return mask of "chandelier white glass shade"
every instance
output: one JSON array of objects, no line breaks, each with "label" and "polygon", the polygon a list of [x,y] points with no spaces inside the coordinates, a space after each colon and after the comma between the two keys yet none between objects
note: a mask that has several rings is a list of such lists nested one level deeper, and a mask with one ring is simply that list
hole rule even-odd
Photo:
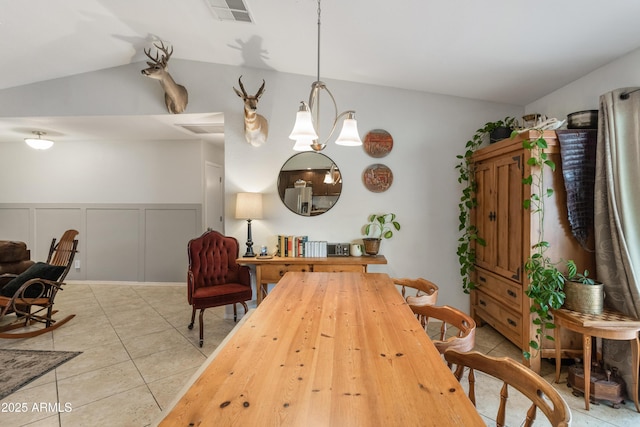
[{"label": "chandelier white glass shade", "polygon": [[35,138],[25,138],[26,144],[35,149],[41,150],[45,150],[51,148],[55,143],[51,140],[41,138],[42,135],[46,135],[46,133],[41,131],[33,131],[33,133],[39,137]]},{"label": "chandelier white glass shade", "polygon": [[[346,116],[340,134],[335,142],[339,145],[352,146],[362,145],[357,128],[357,123],[355,119],[355,111],[350,110],[339,113],[334,97],[323,81],[320,81],[320,32],[321,22],[320,17],[321,13],[320,0],[318,0],[318,23],[317,80],[312,83],[312,87],[308,103],[302,101],[296,116],[296,121],[289,138],[296,141],[293,148],[296,151],[308,151],[312,150],[319,151],[323,150],[326,146],[326,142],[332,137],[337,127],[339,119]],[[321,142],[318,132],[320,118],[319,97],[321,89],[327,92],[332,102],[334,109],[334,120],[329,134],[325,140]]]}]

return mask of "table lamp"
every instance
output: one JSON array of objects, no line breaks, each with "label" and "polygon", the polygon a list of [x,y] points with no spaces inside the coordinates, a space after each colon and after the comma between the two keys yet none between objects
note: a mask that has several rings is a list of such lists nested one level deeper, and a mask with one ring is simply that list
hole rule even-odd
[{"label": "table lamp", "polygon": [[237,193],[236,210],[236,219],[247,219],[247,243],[246,241],[247,250],[243,257],[255,257],[255,254],[252,248],[253,244],[251,230],[251,223],[252,219],[262,219],[262,193]]}]

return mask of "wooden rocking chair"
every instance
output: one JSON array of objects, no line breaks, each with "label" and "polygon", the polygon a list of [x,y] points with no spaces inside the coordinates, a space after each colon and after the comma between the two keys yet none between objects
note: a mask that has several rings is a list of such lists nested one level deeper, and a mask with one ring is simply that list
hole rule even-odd
[{"label": "wooden rocking chair", "polygon": [[[60,320],[53,320],[53,316],[57,311],[52,309],[57,291],[62,290],[63,283],[71,267],[77,249],[78,241],[75,237],[79,234],[77,230],[66,230],[57,245],[55,237],[52,241],[46,263],[37,263],[15,278],[19,286],[14,292],[11,281],[0,290],[0,323],[4,320],[6,315],[15,314],[17,319],[0,327],[0,338],[27,338],[37,336],[55,329],[70,321],[76,315],[72,314]],[[24,332],[9,332],[41,322],[45,327]]]}]

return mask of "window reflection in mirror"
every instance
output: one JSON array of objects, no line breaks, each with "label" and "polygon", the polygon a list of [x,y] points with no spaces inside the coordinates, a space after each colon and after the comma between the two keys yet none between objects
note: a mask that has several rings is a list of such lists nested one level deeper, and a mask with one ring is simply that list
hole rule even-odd
[{"label": "window reflection in mirror", "polygon": [[278,193],[285,206],[293,212],[303,216],[312,216],[319,215],[331,209],[340,197],[342,186],[342,178],[338,167],[330,158],[323,154],[315,152],[303,152],[293,156],[286,161],[280,171],[278,181]]}]

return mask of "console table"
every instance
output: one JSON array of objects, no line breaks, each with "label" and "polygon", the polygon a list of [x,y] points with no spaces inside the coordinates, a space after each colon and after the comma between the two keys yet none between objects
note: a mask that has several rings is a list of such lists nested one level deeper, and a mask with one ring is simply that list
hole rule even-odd
[{"label": "console table", "polygon": [[386,258],[382,255],[375,256],[349,257],[319,257],[321,258],[299,257],[240,258],[235,261],[242,265],[254,265],[256,272],[256,281],[257,305],[259,305],[267,294],[269,283],[276,283],[288,272],[357,272],[366,273],[368,265],[373,264],[387,264]]},{"label": "console table", "polygon": [[[640,361],[640,341],[638,337],[640,330],[640,321],[624,314],[606,309],[599,315],[581,313],[565,309],[553,310],[554,321],[556,328],[556,336],[560,337],[559,328],[564,328],[583,334],[584,395],[585,401],[585,409],[589,411],[590,395],[591,357],[592,337],[597,337],[614,340],[629,340],[631,345],[633,374],[634,381],[631,387],[636,410],[640,413],[640,408],[638,400],[638,377]],[[556,365],[556,375],[555,382],[558,383],[560,378],[561,358],[561,339],[555,339]]]}]

